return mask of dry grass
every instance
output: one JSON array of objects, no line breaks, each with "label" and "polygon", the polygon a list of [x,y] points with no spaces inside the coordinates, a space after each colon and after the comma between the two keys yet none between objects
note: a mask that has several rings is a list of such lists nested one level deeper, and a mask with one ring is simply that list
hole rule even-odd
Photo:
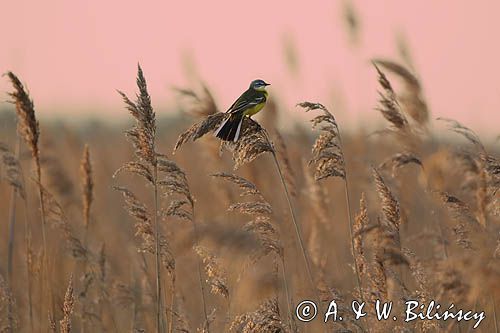
[{"label": "dry grass", "polygon": [[[500,162],[498,148],[483,142],[478,134],[456,121],[446,120],[450,129],[451,139],[437,139],[429,128],[434,124],[424,98],[422,85],[417,76],[403,65],[387,60],[374,60],[381,89],[379,110],[389,126],[374,136],[344,130],[330,109],[319,103],[304,102],[299,105],[317,114],[312,117],[313,133],[302,123],[291,132],[279,131],[276,114],[284,113],[279,104],[272,104],[273,118],[260,122],[245,118],[240,141],[220,144],[211,134],[224,118],[208,88],[203,87],[201,97],[191,89],[178,90],[187,103],[188,117],[163,121],[154,113],[142,68],[138,68],[137,81],[138,93],[135,101],[120,93],[136,124],[124,134],[133,145],[125,145],[122,128],[103,125],[90,128],[37,123],[32,102],[20,80],[12,73],[7,74],[13,85],[12,99],[17,111],[18,136],[14,120],[0,136],[0,225],[10,232],[0,234],[5,247],[0,250],[0,332],[58,331],[63,332],[314,332],[325,331],[360,332],[413,332],[470,331],[471,323],[417,321],[408,323],[376,320],[372,309],[364,319],[355,322],[350,307],[350,300],[393,300],[396,311],[403,311],[404,300],[437,301],[445,307],[454,302],[456,307],[486,311],[486,318],[477,331],[496,332],[500,301]],[[294,308],[302,299],[317,299],[322,314],[333,297],[338,300],[344,321],[325,324],[319,319],[306,325],[296,320]],[[402,93],[391,82],[393,76],[403,81]],[[18,154],[13,151],[19,136],[24,142]],[[25,228],[15,228],[17,220],[25,219]],[[71,189],[80,184],[80,197]],[[30,172],[30,161],[35,167],[34,177]],[[40,141],[40,127],[47,139]],[[352,16],[349,29],[356,30]],[[172,157],[161,153],[175,151]]]}]

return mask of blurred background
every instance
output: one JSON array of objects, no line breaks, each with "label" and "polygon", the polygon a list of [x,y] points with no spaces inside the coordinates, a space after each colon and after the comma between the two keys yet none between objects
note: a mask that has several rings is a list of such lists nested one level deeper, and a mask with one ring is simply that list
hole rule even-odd
[{"label": "blurred background", "polygon": [[[47,273],[43,271],[39,194],[30,149],[16,134],[16,113],[8,95],[14,89],[6,76],[0,77],[0,240],[0,273],[7,280],[15,302],[7,304],[0,285],[0,329],[9,325],[21,332],[44,331],[48,327],[47,308],[57,322],[63,317],[62,308],[69,277],[72,273],[76,300],[72,321],[76,332],[155,332],[155,256],[137,251],[141,245],[140,225],[127,213],[122,196],[112,187],[127,186],[151,212],[155,205],[150,187],[142,178],[125,174],[114,177],[115,170],[134,158],[134,150],[123,134],[134,122],[117,90],[135,100],[137,63],[141,63],[157,118],[156,151],[167,154],[186,174],[192,196],[196,199],[194,218],[201,231],[200,244],[214,254],[224,272],[230,296],[213,295],[206,291],[208,313],[215,309],[212,332],[225,332],[238,315],[252,313],[264,300],[278,298],[282,319],[288,322],[288,300],[285,285],[290,283],[291,304],[312,296],[296,241],[286,198],[271,154],[266,153],[235,171],[230,152],[220,150],[220,141],[209,135],[172,153],[179,134],[217,109],[225,111],[256,77],[270,82],[271,101],[255,118],[269,131],[284,169],[318,287],[331,298],[358,299],[351,249],[350,220],[359,210],[362,194],[366,199],[368,224],[362,233],[369,276],[361,281],[366,290],[388,287],[388,299],[403,299],[393,281],[400,283],[407,299],[428,298],[488,311],[482,332],[494,332],[500,297],[500,194],[498,130],[500,102],[500,48],[495,35],[500,29],[500,1],[320,1],[140,1],[18,1],[2,1],[0,24],[0,73],[14,71],[30,91],[40,125],[41,183],[59,204],[65,221],[49,221]],[[206,320],[200,298],[193,224],[168,216],[159,226],[176,260],[176,287],[164,268],[165,309],[176,332],[201,332]],[[252,216],[227,210],[232,204],[256,198],[242,198],[234,185],[208,175],[221,172],[234,173],[254,183],[272,208],[271,222],[285,250],[281,272],[289,281],[277,277],[275,253],[251,262],[253,253],[264,247],[245,227]],[[295,106],[301,101],[322,102],[334,115],[340,127],[346,176],[314,181],[315,163],[308,164],[318,133],[311,131],[306,119],[321,114],[317,110],[307,115]],[[376,281],[371,273],[381,272],[374,255],[385,246],[370,230],[384,216],[382,191],[375,186],[371,166],[376,166],[399,206],[401,244],[415,253],[387,270],[389,278]],[[398,128],[389,114],[387,122],[378,110],[381,86],[372,59],[389,59],[416,74],[405,76],[381,64],[394,89],[403,115],[410,120],[409,128]],[[19,173],[27,194],[24,201],[9,184],[8,153],[19,160]],[[93,199],[90,206],[85,200],[85,164],[92,165]],[[454,327],[449,321],[436,324],[429,332],[470,330],[467,322]],[[452,118],[476,131],[480,139],[457,125],[452,132],[437,117]],[[403,331],[397,322],[380,329],[375,321],[373,332]],[[70,244],[79,239],[89,254],[85,259]],[[299,331],[320,331],[321,321],[310,325],[298,325]],[[176,197],[162,194],[161,209],[167,210]],[[416,332],[426,331],[420,322],[405,327]],[[349,330],[358,333],[357,323],[348,322]],[[415,272],[428,279],[425,286]],[[436,192],[454,195],[437,197]],[[210,278],[203,269],[202,280]],[[44,294],[53,295],[53,303]]]},{"label": "blurred background", "polygon": [[[40,2],[21,0],[4,2],[0,31],[2,50],[0,54],[0,71],[12,70],[20,76],[30,89],[40,116],[79,119],[91,116],[113,121],[126,115],[115,89],[131,92],[134,88],[134,78],[137,61],[143,66],[154,103],[160,116],[176,110],[177,95],[170,89],[175,86],[193,86],[202,80],[210,87],[220,108],[224,111],[254,78],[262,78],[272,83],[271,95],[291,114],[296,103],[303,100],[320,101],[332,107],[343,126],[362,127],[382,118],[373,110],[377,97],[376,75],[369,61],[374,57],[388,57],[399,61],[408,60],[424,85],[424,93],[434,117],[452,117],[487,135],[496,135],[495,127],[500,106],[499,68],[500,48],[492,37],[500,28],[500,21],[496,19],[500,4],[494,1],[474,1],[404,2],[393,0],[376,3],[372,1],[344,1],[272,2],[257,0],[244,5],[228,0],[201,3],[193,0],[178,2],[157,1],[133,2],[112,0],[103,2],[94,0],[70,3],[60,0]],[[9,88],[7,80],[1,79],[0,86],[3,101]]]}]

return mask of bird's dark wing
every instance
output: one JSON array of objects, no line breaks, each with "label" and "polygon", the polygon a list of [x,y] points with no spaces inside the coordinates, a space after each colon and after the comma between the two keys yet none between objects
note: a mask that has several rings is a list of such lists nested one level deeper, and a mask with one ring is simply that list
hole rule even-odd
[{"label": "bird's dark wing", "polygon": [[248,109],[265,101],[265,96],[256,94],[255,91],[249,89],[242,94],[231,106],[226,112],[232,114],[240,112]]}]

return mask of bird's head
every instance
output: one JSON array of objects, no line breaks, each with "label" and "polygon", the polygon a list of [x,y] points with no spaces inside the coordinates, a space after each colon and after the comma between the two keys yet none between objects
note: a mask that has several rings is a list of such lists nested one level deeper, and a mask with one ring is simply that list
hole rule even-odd
[{"label": "bird's head", "polygon": [[271,85],[260,79],[258,79],[251,82],[250,87],[251,88],[258,91],[265,91],[266,86]]}]

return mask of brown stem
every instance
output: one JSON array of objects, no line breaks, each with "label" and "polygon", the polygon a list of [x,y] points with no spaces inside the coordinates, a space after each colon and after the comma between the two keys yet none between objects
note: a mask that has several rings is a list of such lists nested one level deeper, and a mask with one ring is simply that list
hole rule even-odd
[{"label": "brown stem", "polygon": [[155,163],[154,168],[154,194],[155,210],[154,217],[155,239],[155,263],[156,285],[156,324],[157,332],[162,332],[163,330],[162,322],[163,320],[161,305],[162,301],[161,296],[161,280],[160,276],[161,272],[160,261],[160,232],[158,214],[159,207],[158,198],[158,190],[157,181],[158,173],[157,166]]},{"label": "brown stem", "polygon": [[[351,214],[351,207],[349,194],[349,190],[347,176],[347,170],[345,160],[345,156],[343,156],[343,162],[344,174],[345,196],[348,219],[349,232],[351,247],[351,252],[353,259],[357,281],[357,285],[360,296],[363,303],[364,303],[364,298],[361,285],[361,280],[359,271],[358,266],[356,261],[354,242],[353,234],[352,230],[353,222]],[[339,129],[337,128],[338,132],[340,145],[342,150],[342,155],[344,155],[344,147]],[[364,331],[363,327],[360,328]]]},{"label": "brown stem", "polygon": [[498,321],[497,317],[496,308],[496,304],[495,299],[496,298],[492,297],[493,307],[493,317],[494,321],[495,333],[499,333]]},{"label": "brown stem", "polygon": [[286,270],[284,254],[281,258],[280,256],[281,262],[281,268],[283,281],[285,289],[285,294],[288,311],[289,322],[289,326],[292,332],[294,332],[294,325],[293,316],[292,305],[291,303],[292,301],[289,289],[289,287],[286,275]]},{"label": "brown stem", "polygon": [[25,230],[25,241],[26,261],[27,273],[28,295],[28,311],[30,323],[30,327],[32,332],[34,331],[33,310],[32,291],[32,278],[31,274],[32,270],[30,261],[31,243],[31,229],[30,225],[28,221],[28,207],[27,198],[25,198],[24,203],[24,208]]},{"label": "brown stem", "polygon": [[[354,241],[352,229],[353,222],[351,214],[351,207],[349,194],[349,190],[347,176],[347,170],[345,160],[345,156],[343,156],[343,164],[344,172],[345,178],[344,176],[345,194],[346,206],[348,218],[349,233],[351,246],[351,252],[353,259],[355,270],[357,281],[357,285],[360,296],[363,303],[364,301],[363,293],[362,291],[360,274],[358,268],[357,262],[356,261]],[[342,149],[342,155],[344,150],[344,147],[340,133],[340,129],[338,132],[339,137],[339,141]]]},{"label": "brown stem", "polygon": [[176,288],[176,280],[175,269],[172,274],[171,285],[171,302],[170,306],[171,312],[170,310],[169,327],[169,333],[173,333],[174,311],[175,302]]},{"label": "brown stem", "polygon": [[[52,287],[50,282],[50,278],[49,273],[50,273],[47,250],[48,251],[47,243],[46,224],[46,216],[42,185],[42,178],[41,171],[40,158],[38,154],[34,157],[37,178],[37,182],[40,208],[41,213],[42,235],[42,260],[44,268],[42,274],[43,275],[42,280],[46,280],[46,284],[49,302],[49,311],[53,311],[54,306],[53,302]],[[39,314],[41,318],[46,317],[43,312]],[[42,293],[43,295],[43,288]]]},{"label": "brown stem", "polygon": [[[210,326],[208,318],[207,308],[205,294],[205,290],[203,282],[202,273],[202,265],[200,257],[195,253],[197,260],[197,266],[199,283],[201,291],[203,307],[205,321],[207,322],[207,333],[210,333]],[[194,214],[194,205],[193,208],[193,220],[192,218],[195,241],[195,246],[199,246],[199,236],[198,232],[197,225]]]},{"label": "brown stem", "polygon": [[310,261],[307,254],[301,232],[300,227],[296,218],[295,211],[292,203],[290,197],[289,193],[288,188],[284,179],[281,168],[274,150],[273,149],[272,154],[281,182],[284,188],[285,194],[295,231],[299,244],[302,253],[306,268],[306,270],[311,286],[314,290],[316,289],[312,275],[311,264],[310,266]]},{"label": "brown stem", "polygon": [[15,233],[16,211],[17,188],[12,187],[10,196],[9,211],[9,227],[8,250],[8,260],[7,269],[8,281],[10,285],[12,285],[13,271],[12,267],[13,261],[14,237]]},{"label": "brown stem", "polygon": [[[16,202],[18,191],[16,187],[12,185],[11,191],[9,207],[9,231],[8,246],[8,257],[7,272],[8,283],[11,289],[13,288],[13,261],[14,239],[15,235],[16,213]],[[10,301],[8,304],[8,314],[9,327],[11,331],[13,327],[12,305]],[[19,158],[20,140],[19,136],[16,145],[15,154],[17,159]]]}]

